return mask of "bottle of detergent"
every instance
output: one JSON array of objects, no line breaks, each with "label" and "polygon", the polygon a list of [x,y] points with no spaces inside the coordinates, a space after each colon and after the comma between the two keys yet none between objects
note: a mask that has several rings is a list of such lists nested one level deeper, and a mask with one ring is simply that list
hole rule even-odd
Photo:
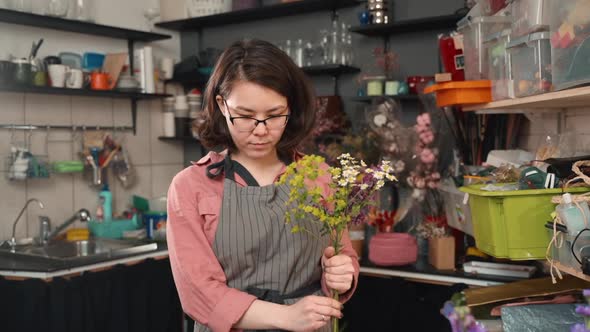
[{"label": "bottle of detergent", "polygon": [[[112,220],[113,215],[112,214],[112,195],[107,184],[104,184],[103,188],[99,194],[99,205],[98,209],[102,215],[102,221],[108,222]],[[99,213],[96,214],[99,215]]]}]

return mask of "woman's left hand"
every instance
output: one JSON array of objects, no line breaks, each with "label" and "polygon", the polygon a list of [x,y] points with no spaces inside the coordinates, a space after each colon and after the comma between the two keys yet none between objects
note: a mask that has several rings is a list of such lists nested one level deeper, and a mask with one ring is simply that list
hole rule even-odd
[{"label": "woman's left hand", "polygon": [[337,291],[341,294],[349,290],[352,285],[354,273],[354,267],[352,262],[352,258],[346,255],[335,255],[335,248],[330,246],[325,249],[322,259],[322,264],[324,271],[324,276],[326,284],[329,288]]}]

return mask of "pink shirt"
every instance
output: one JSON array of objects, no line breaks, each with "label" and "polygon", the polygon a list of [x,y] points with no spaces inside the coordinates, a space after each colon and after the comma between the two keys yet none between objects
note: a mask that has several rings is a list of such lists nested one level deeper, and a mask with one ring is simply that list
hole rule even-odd
[{"label": "pink shirt", "polygon": [[[224,272],[214,253],[212,246],[217,228],[223,195],[223,175],[211,180],[206,175],[206,166],[222,160],[226,156],[222,153],[210,152],[207,156],[177,174],[172,181],[168,194],[168,211],[167,238],[170,261],[175,282],[184,312],[199,322],[206,325],[214,331],[231,331],[233,325],[239,321],[256,297],[234,288],[227,286]],[[358,278],[359,266],[356,253],[353,249],[347,231],[342,239],[343,245],[342,254],[352,257],[355,270],[353,286],[351,290],[340,296],[343,303],[353,295]],[[326,191],[328,187],[327,178],[319,180],[315,183]],[[322,288],[326,296],[330,294],[322,276]],[[236,182],[243,187],[247,184],[236,174]],[[284,168],[277,177],[284,173]]]}]

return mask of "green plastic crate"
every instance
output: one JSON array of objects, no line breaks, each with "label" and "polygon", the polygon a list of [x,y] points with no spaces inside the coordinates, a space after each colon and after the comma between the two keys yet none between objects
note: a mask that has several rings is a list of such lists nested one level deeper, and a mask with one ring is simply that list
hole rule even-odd
[{"label": "green plastic crate", "polygon": [[132,219],[118,220],[114,220],[106,222],[99,222],[94,220],[88,221],[88,227],[90,231],[94,236],[99,237],[107,238],[118,239],[123,237],[123,232],[131,230],[135,230],[143,226],[138,219],[136,214],[134,214]]},{"label": "green plastic crate", "polygon": [[[474,185],[460,188],[462,192],[468,193],[475,238],[477,247],[484,252],[498,258],[508,258],[514,260],[544,259],[550,238],[544,224],[552,219],[550,215],[555,209],[555,204],[551,203],[551,197],[564,193],[562,189],[523,190],[491,192],[480,190],[485,185]],[[587,188],[571,188],[564,192],[578,193],[587,192]]]}]

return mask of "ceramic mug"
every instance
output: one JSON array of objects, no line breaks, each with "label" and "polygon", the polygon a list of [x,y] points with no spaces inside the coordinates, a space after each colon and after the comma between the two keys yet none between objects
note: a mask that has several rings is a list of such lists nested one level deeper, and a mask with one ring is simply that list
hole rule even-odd
[{"label": "ceramic mug", "polygon": [[390,96],[394,96],[398,94],[400,83],[399,81],[386,81],[385,84],[385,95]]},{"label": "ceramic mug", "polygon": [[90,77],[90,81],[91,89],[96,90],[109,90],[112,79],[110,77],[108,73],[103,73],[95,71],[94,73],[93,71]]},{"label": "ceramic mug", "polygon": [[172,79],[174,71],[174,60],[171,58],[162,58],[160,63],[160,67],[162,74],[162,79],[167,80],[168,80]]},{"label": "ceramic mug", "polygon": [[67,72],[66,77],[66,87],[69,88],[76,89],[80,89],[84,86],[85,80],[83,71],[80,69],[72,69]]},{"label": "ceramic mug", "polygon": [[61,64],[53,64],[48,66],[48,71],[52,87],[63,88],[65,87],[66,79],[66,75],[69,70],[70,70],[68,66]]}]

